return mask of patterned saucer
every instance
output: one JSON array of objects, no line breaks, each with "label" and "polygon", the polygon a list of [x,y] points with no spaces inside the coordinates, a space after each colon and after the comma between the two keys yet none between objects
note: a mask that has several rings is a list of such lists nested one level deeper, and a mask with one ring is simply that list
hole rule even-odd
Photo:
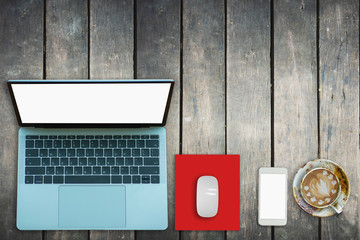
[{"label": "patterned saucer", "polygon": [[328,169],[332,172],[338,177],[341,187],[341,191],[339,196],[333,205],[337,205],[343,209],[350,195],[350,182],[347,175],[343,169],[336,163],[332,161],[324,159],[316,159],[311,161],[310,161],[298,170],[294,178],[293,183],[293,193],[295,200],[300,207],[302,209],[309,214],[313,216],[320,217],[328,217],[333,215],[337,212],[331,207],[321,208],[317,208],[310,205],[306,203],[302,196],[300,191],[300,187],[301,181],[307,172],[315,168],[321,167]]}]

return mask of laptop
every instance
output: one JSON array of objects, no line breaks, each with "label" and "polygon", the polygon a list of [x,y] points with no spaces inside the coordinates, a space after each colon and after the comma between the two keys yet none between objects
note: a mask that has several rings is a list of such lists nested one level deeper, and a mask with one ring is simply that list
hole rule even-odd
[{"label": "laptop", "polygon": [[8,85],[18,121],[20,126],[18,144],[17,213],[17,228],[21,230],[85,230],[89,229],[108,230],[159,230],[166,229],[168,224],[167,201],[166,146],[166,135],[164,126],[167,118],[174,81],[170,80],[20,80],[9,80]]}]

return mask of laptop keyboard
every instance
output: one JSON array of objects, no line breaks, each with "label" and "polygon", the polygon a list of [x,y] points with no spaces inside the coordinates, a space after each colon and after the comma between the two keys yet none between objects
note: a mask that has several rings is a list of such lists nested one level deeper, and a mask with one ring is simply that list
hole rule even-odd
[{"label": "laptop keyboard", "polygon": [[160,181],[159,170],[159,135],[26,135],[25,164],[25,183],[28,184],[158,184]]}]

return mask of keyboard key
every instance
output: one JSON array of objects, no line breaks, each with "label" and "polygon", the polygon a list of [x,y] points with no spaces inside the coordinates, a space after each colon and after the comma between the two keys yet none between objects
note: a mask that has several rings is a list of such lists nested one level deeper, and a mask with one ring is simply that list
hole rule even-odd
[{"label": "keyboard key", "polygon": [[54,175],[55,170],[54,167],[46,167],[46,174],[49,175]]},{"label": "keyboard key", "polygon": [[47,184],[51,184],[52,182],[52,176],[44,176],[44,183]]},{"label": "keyboard key", "polygon": [[132,183],[140,183],[140,176],[138,175],[136,176],[132,176]]},{"label": "keyboard key", "polygon": [[124,158],[116,158],[116,165],[124,165]]},{"label": "keyboard key", "polygon": [[26,157],[36,157],[40,154],[39,153],[38,149],[26,149]]},{"label": "keyboard key", "polygon": [[114,134],[113,139],[121,139],[123,137],[120,135],[115,135]]},{"label": "keyboard key", "polygon": [[73,135],[69,135],[68,137],[67,135],[67,139],[73,139],[77,138]]},{"label": "keyboard key", "polygon": [[143,184],[147,184],[150,183],[150,176],[142,176],[142,182]]},{"label": "keyboard key", "polygon": [[146,147],[149,148],[158,148],[159,146],[159,140],[146,140]]},{"label": "keyboard key", "polygon": [[90,167],[84,167],[83,170],[83,174],[92,174],[92,168]]},{"label": "keyboard key", "polygon": [[110,166],[115,165],[115,158],[106,158],[106,165]]},{"label": "keyboard key", "polygon": [[138,167],[136,166],[132,167],[130,167],[130,174],[138,174]]},{"label": "keyboard key", "polygon": [[105,149],[104,152],[104,156],[106,157],[113,156],[112,149]]},{"label": "keyboard key", "polygon": [[73,169],[74,171],[73,167],[65,167],[65,173],[66,175],[70,175],[71,174],[72,176],[73,172]]},{"label": "keyboard key", "polygon": [[35,148],[43,148],[43,140],[35,140]]},{"label": "keyboard key", "polygon": [[94,136],[92,135],[86,135],[86,139],[94,139]]},{"label": "keyboard key", "polygon": [[78,135],[77,134],[76,139],[85,139],[85,136],[83,135]]},{"label": "keyboard key", "polygon": [[105,164],[105,158],[97,158],[97,165],[100,166],[104,166]]},{"label": "keyboard key", "polygon": [[134,160],[134,162],[135,160],[134,165],[143,165],[143,163],[142,158],[135,158]]},{"label": "keyboard key", "polygon": [[[85,158],[79,158],[79,165],[82,166],[86,166],[87,164],[87,159]],[[94,160],[96,161],[95,158]]]},{"label": "keyboard key", "polygon": [[123,176],[123,183],[126,184],[130,184],[131,182],[131,176]]},{"label": "keyboard key", "polygon": [[133,134],[132,139],[140,139],[140,135],[134,135]]},{"label": "keyboard key", "polygon": [[40,149],[40,156],[43,157],[47,157],[48,155],[48,149]]},{"label": "keyboard key", "polygon": [[90,144],[89,146],[89,140],[81,140],[81,148],[89,148]]},{"label": "keyboard key", "polygon": [[111,169],[111,174],[119,174],[119,167],[116,167],[112,166]]},{"label": "keyboard key", "polygon": [[49,155],[50,157],[54,157],[58,156],[58,150],[56,149],[49,149]]},{"label": "keyboard key", "polygon": [[88,158],[88,165],[91,166],[96,166],[96,158]]},{"label": "keyboard key", "polygon": [[42,158],[41,160],[42,164],[40,165],[45,166],[50,166],[50,158]]},{"label": "keyboard key", "polygon": [[121,148],[125,148],[126,146],[126,140],[118,140],[118,147]]},{"label": "keyboard key", "polygon": [[71,146],[71,140],[63,140],[63,148],[70,148]]},{"label": "keyboard key", "polygon": [[25,165],[28,166],[39,166],[40,164],[40,158],[26,158],[25,161]]},{"label": "keyboard key", "polygon": [[149,156],[149,149],[142,149],[141,152],[141,156],[145,157],[148,156]]},{"label": "keyboard key", "polygon": [[69,165],[69,161],[68,163],[69,159],[67,158],[60,158],[60,164],[61,166],[65,166]]},{"label": "keyboard key", "polygon": [[66,136],[64,135],[60,135],[59,134],[58,139],[66,139]]},{"label": "keyboard key", "polygon": [[129,167],[121,167],[121,174],[129,174]]},{"label": "keyboard key", "polygon": [[141,135],[141,139],[149,139],[149,135]]},{"label": "keyboard key", "polygon": [[77,157],[81,157],[85,156],[85,150],[83,149],[77,149],[76,151],[76,155]]},{"label": "keyboard key", "polygon": [[58,149],[58,156],[61,157],[65,157],[66,155],[66,149]]},{"label": "keyboard key", "polygon": [[26,140],[26,148],[34,148],[34,140]]},{"label": "keyboard key", "polygon": [[151,149],[151,156],[159,156],[159,149]]},{"label": "keyboard key", "polygon": [[144,165],[159,165],[159,158],[144,158]]},{"label": "keyboard key", "polygon": [[98,148],[98,140],[90,140],[90,147],[93,148]]},{"label": "keyboard key", "polygon": [[141,148],[145,147],[145,140],[137,140],[136,142],[136,146],[137,148]]},{"label": "keyboard key", "polygon": [[135,140],[127,140],[127,148],[134,148],[135,146]]},{"label": "keyboard key", "polygon": [[79,148],[80,146],[80,140],[72,140],[72,148]]},{"label": "keyboard key", "polygon": [[56,184],[60,184],[64,183],[64,176],[53,176],[53,183]]},{"label": "keyboard key", "polygon": [[70,157],[74,157],[75,155],[75,149],[67,149],[67,156]]},{"label": "keyboard key", "polygon": [[48,136],[42,135],[41,134],[40,139],[48,139]]},{"label": "keyboard key", "polygon": [[77,175],[81,175],[82,173],[82,167],[74,167],[74,174]]},{"label": "keyboard key", "polygon": [[39,139],[39,136],[33,135],[26,135],[26,139]]},{"label": "keyboard key", "polygon": [[57,139],[57,136],[56,135],[53,135],[49,136],[49,139]]},{"label": "keyboard key", "polygon": [[59,158],[51,158],[51,165],[54,166],[58,166],[59,164]]},{"label": "keyboard key", "polygon": [[35,176],[35,184],[42,184],[43,182],[43,176]]},{"label": "keyboard key", "polygon": [[106,135],[105,134],[104,139],[112,139],[112,136],[110,135]]},{"label": "keyboard key", "polygon": [[52,148],[53,142],[52,140],[45,140],[44,143],[44,147],[47,148]]},{"label": "keyboard key", "polygon": [[140,149],[132,149],[132,156],[140,156]]},{"label": "keyboard key", "polygon": [[121,185],[122,181],[122,176],[112,176],[111,178],[111,182],[114,183],[120,183]]},{"label": "keyboard key", "polygon": [[159,174],[159,167],[139,167],[139,173],[142,174]]},{"label": "keyboard key", "polygon": [[109,140],[109,147],[112,148],[117,148],[117,141],[115,140]]},{"label": "keyboard key", "polygon": [[133,158],[125,158],[125,165],[133,165]]},{"label": "keyboard key", "polygon": [[151,183],[159,183],[159,176],[155,175],[157,176],[151,176]]},{"label": "keyboard key", "polygon": [[123,149],[123,156],[127,157],[125,156],[131,156],[131,149]]},{"label": "keyboard key", "polygon": [[107,148],[108,146],[108,140],[100,140],[100,147],[103,148]]},{"label": "keyboard key", "polygon": [[28,184],[33,184],[34,178],[34,176],[25,176],[25,183]]},{"label": "keyboard key", "polygon": [[101,135],[97,135],[96,134],[95,139],[103,139],[103,136]]},{"label": "keyboard key", "polygon": [[159,139],[159,135],[150,135],[150,139]]},{"label": "keyboard key", "polygon": [[65,176],[65,183],[70,184],[81,184],[79,183],[88,184],[101,184],[110,183],[110,176]]},{"label": "keyboard key", "polygon": [[61,148],[62,146],[62,141],[60,140],[54,140],[54,148]]},{"label": "keyboard key", "polygon": [[113,156],[117,157],[118,156],[122,156],[122,150],[120,149],[113,149]]},{"label": "keyboard key", "polygon": [[28,175],[44,175],[45,173],[45,167],[25,167],[25,173]]},{"label": "keyboard key", "polygon": [[74,166],[78,165],[78,159],[76,158],[70,158],[70,163],[69,164],[70,166]]},{"label": "keyboard key", "polygon": [[102,174],[110,174],[110,167],[102,167]]},{"label": "keyboard key", "polygon": [[56,175],[60,175],[64,174],[64,167],[56,167],[55,171]]},{"label": "keyboard key", "polygon": [[129,135],[123,135],[123,139],[131,139],[131,136]]},{"label": "keyboard key", "polygon": [[93,167],[93,174],[101,174],[101,167]]},{"label": "keyboard key", "polygon": [[86,155],[87,157],[91,157],[94,156],[94,149],[86,149]]},{"label": "keyboard key", "polygon": [[95,156],[100,157],[104,155],[103,150],[104,149],[95,149]]}]

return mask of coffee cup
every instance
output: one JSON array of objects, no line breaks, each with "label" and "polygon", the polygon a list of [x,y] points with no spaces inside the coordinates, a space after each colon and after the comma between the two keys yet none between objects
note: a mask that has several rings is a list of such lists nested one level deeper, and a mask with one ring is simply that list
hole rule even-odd
[{"label": "coffee cup", "polygon": [[334,204],[339,196],[341,191],[341,186],[339,181],[337,177],[333,172],[328,169],[324,168],[314,168],[305,175],[302,180],[300,187],[301,193],[305,201],[310,205],[317,208],[321,208],[332,207],[338,214],[342,211],[341,207],[336,204]]}]

